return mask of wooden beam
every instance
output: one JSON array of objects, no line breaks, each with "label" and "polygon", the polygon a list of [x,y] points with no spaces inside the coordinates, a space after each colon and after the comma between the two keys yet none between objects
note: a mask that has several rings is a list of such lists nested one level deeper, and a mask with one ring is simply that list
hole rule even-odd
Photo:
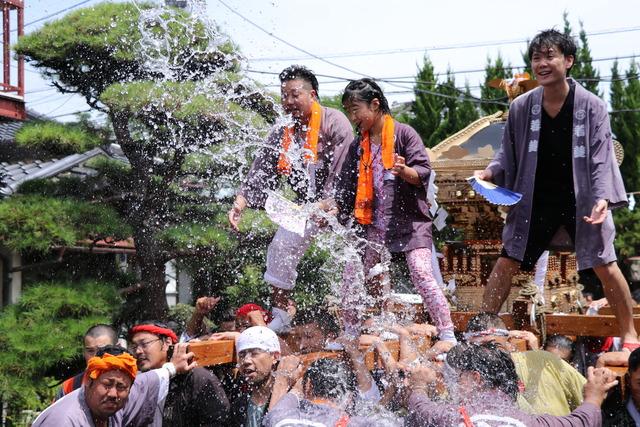
[{"label": "wooden beam", "polygon": [[204,366],[217,365],[235,362],[236,361],[235,352],[235,340],[227,340],[213,341],[209,340],[199,342],[189,343],[189,351],[194,353],[195,359],[198,363],[199,366]]},{"label": "wooden beam", "polygon": [[[455,330],[458,332],[462,332],[466,331],[467,324],[472,317],[478,314],[478,312],[461,312],[451,312],[451,315]],[[507,329],[515,329],[513,315],[509,313],[501,313],[499,315],[505,323]]]},{"label": "wooden beam", "polygon": [[[601,315],[614,315],[613,310],[610,306],[604,306],[598,310],[598,314]],[[634,317],[640,315],[640,306],[634,306],[633,309],[633,313]]]},{"label": "wooden beam", "polygon": [[[615,316],[598,315],[592,316],[571,314],[567,315],[561,315],[547,314],[545,317],[546,331],[547,335],[556,334],[582,336],[607,337],[610,336],[619,336],[620,329]],[[637,330],[640,328],[640,318],[634,318],[634,323]]]}]

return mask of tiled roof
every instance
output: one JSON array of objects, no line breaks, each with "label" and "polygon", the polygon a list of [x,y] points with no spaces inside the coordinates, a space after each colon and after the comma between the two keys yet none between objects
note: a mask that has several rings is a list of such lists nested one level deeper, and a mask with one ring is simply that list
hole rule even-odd
[{"label": "tiled roof", "polygon": [[106,149],[100,148],[96,148],[84,153],[71,155],[58,159],[52,159],[44,161],[37,160],[32,162],[19,162],[11,164],[6,162],[0,163],[0,197],[7,197],[14,193],[21,184],[29,180],[53,177],[62,173],[69,172],[80,177],[95,176],[98,172],[94,169],[85,166],[85,162],[97,156],[105,156],[121,160],[126,160],[119,147],[112,145]]}]

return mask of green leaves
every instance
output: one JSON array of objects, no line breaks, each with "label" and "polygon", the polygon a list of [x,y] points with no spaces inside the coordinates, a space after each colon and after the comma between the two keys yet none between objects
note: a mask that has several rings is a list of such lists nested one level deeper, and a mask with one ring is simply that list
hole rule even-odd
[{"label": "green leaves", "polygon": [[17,304],[6,307],[0,314],[0,394],[11,407],[27,407],[35,410],[42,409],[50,403],[54,389],[48,387],[52,381],[46,377],[48,371],[62,363],[73,364],[81,353],[82,338],[85,331],[91,326],[97,323],[110,323],[113,308],[117,306],[118,301],[114,287],[103,283],[90,281],[75,284],[57,283],[43,283],[35,284],[26,289],[21,299]]},{"label": "green leaves", "polygon": [[73,246],[79,240],[101,236],[111,236],[117,238],[122,238],[130,236],[131,230],[127,225],[123,224],[116,212],[107,206],[77,201],[71,199],[51,198],[29,195],[16,196],[0,202],[0,244],[19,252],[25,251],[46,252],[53,246]]},{"label": "green leaves", "polygon": [[85,152],[100,145],[102,141],[93,133],[91,133],[77,126],[53,122],[34,122],[23,125],[16,135],[16,143],[20,146],[35,149],[40,149],[55,155],[66,155]]}]

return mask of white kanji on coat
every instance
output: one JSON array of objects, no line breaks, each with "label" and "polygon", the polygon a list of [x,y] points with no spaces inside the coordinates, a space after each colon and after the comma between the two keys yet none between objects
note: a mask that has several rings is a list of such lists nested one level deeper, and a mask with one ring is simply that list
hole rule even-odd
[{"label": "white kanji on coat", "polygon": [[539,131],[541,126],[540,119],[536,119],[531,121],[530,128],[531,132],[537,132]]},{"label": "white kanji on coat", "polygon": [[533,139],[529,141],[528,151],[531,152],[537,152],[538,148],[538,140]]},{"label": "white kanji on coat", "polygon": [[585,126],[584,124],[574,125],[574,133],[575,137],[581,137],[585,136]]},{"label": "white kanji on coat", "polygon": [[586,147],[583,145],[577,145],[579,146],[575,146],[573,151],[574,153],[574,158],[582,158],[586,157]]}]

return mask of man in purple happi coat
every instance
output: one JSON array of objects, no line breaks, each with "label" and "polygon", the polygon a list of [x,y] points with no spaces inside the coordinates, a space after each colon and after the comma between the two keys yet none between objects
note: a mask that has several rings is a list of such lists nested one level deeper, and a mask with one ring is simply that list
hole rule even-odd
[{"label": "man in purple happi coat", "polygon": [[476,176],[522,194],[522,200],[509,210],[503,231],[503,251],[490,276],[483,300],[483,307],[486,311],[497,312],[508,295],[512,277],[518,270],[531,271],[542,253],[564,228],[574,244],[579,270],[593,268],[603,285],[604,291],[620,325],[621,335],[626,346],[631,349],[638,346],[638,338],[632,319],[632,302],[628,285],[617,264],[613,243],[615,230],[610,209],[627,205],[627,197],[615,158],[606,103],[566,76],[575,61],[576,45],[572,39],[554,30],[546,30],[537,35],[529,45],[528,53],[534,74],[540,86],[514,100],[510,108],[500,151],[485,170],[476,172]]}]

